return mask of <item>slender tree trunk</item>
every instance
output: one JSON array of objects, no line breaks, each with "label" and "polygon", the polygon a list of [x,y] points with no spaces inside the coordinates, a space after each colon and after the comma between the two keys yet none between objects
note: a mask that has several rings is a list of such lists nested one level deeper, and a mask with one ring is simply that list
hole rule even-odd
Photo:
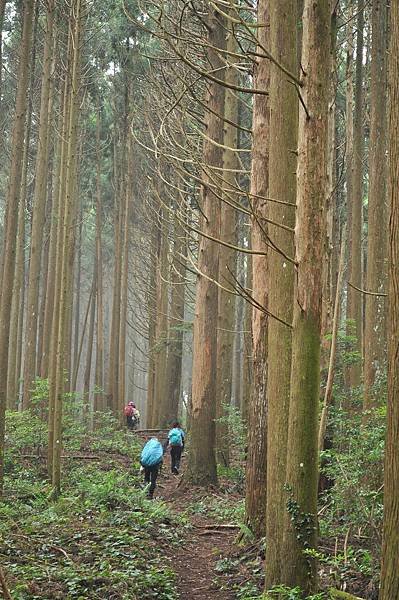
[{"label": "slender tree trunk", "polygon": [[[79,334],[81,314],[81,295],[82,255],[82,236],[83,214],[81,209],[79,217],[78,249],[77,247],[78,254],[75,277],[75,297],[74,320],[73,345],[73,360],[72,362],[73,366],[71,373],[76,372],[79,349]],[[71,377],[71,391],[76,391],[76,388],[73,384],[73,377]]]},{"label": "slender tree trunk", "polygon": [[40,272],[45,214],[47,185],[46,172],[48,168],[49,126],[51,118],[49,111],[51,92],[53,37],[55,7],[51,0],[47,6],[47,16],[45,40],[43,63],[38,149],[36,165],[34,199],[33,200],[31,243],[28,279],[25,347],[23,385],[23,399],[22,404],[23,408],[28,408],[30,401],[32,385],[36,374],[37,327],[38,323]]},{"label": "slender tree trunk", "polygon": [[[372,44],[371,67],[371,110],[369,156],[370,170],[370,183],[368,199],[368,241],[366,289],[375,292],[382,292],[386,287],[387,229],[386,190],[386,161],[381,159],[386,155],[386,58],[387,36],[387,3],[382,0],[373,0],[372,9]],[[365,327],[364,406],[365,412],[378,403],[378,396],[372,388],[384,371],[386,337],[385,317],[386,311],[384,298],[370,295],[365,295]]]},{"label": "slender tree trunk", "polygon": [[3,247],[3,261],[2,292],[0,308],[0,492],[3,485],[5,414],[6,403],[9,335],[16,251],[16,241],[22,167],[25,121],[27,106],[27,91],[29,79],[29,61],[32,37],[32,28],[34,17],[34,0],[25,0],[24,6],[23,30],[19,55],[18,83],[16,101],[16,106],[11,145],[12,150],[10,170],[6,200],[7,221]]},{"label": "slender tree trunk", "polygon": [[392,0],[391,8],[389,90],[389,127],[388,131],[389,151],[389,175],[388,184],[390,203],[389,248],[389,267],[388,350],[388,392],[387,429],[385,450],[384,493],[384,520],[380,600],[392,600],[399,597],[399,555],[398,551],[399,537],[399,384],[399,276],[399,0]]},{"label": "slender tree trunk", "polygon": [[335,368],[336,353],[341,305],[341,296],[343,283],[346,238],[345,230],[342,234],[340,257],[335,294],[334,311],[332,325],[332,335],[329,360],[327,381],[324,396],[323,407],[320,420],[318,439],[318,448],[320,453],[324,448],[324,443],[327,426],[328,409],[332,399]]},{"label": "slender tree trunk", "polygon": [[164,211],[161,207],[159,212],[157,261],[156,282],[156,325],[155,342],[156,346],[155,357],[154,394],[153,422],[156,428],[162,425],[167,426],[163,413],[164,403],[163,399],[165,394],[167,377],[166,369],[167,365],[168,320],[168,283],[169,278],[168,269],[168,236],[167,225],[164,221]]},{"label": "slender tree trunk", "polygon": [[313,558],[304,554],[304,549],[316,547],[317,516],[318,454],[317,450],[319,401],[322,282],[322,260],[326,233],[324,204],[327,190],[327,149],[330,46],[330,5],[324,0],[305,0],[303,22],[302,66],[303,70],[301,92],[304,104],[299,113],[297,199],[296,232],[297,287],[295,296],[292,342],[292,359],[286,483],[287,505],[282,557],[287,557],[282,564],[282,582],[292,587],[299,586],[306,594],[316,588],[316,570]]},{"label": "slender tree trunk", "polygon": [[[294,266],[291,261],[294,257],[294,239],[296,188],[295,176],[297,165],[296,149],[298,142],[298,99],[295,88],[284,73],[275,65],[270,66],[270,125],[269,196],[288,204],[269,203],[267,215],[273,222],[292,228],[288,230],[269,224],[269,239],[283,254],[269,248],[268,253],[268,310],[288,324],[292,324],[295,274]],[[282,549],[285,515],[285,474],[288,449],[287,442],[290,393],[292,338],[291,329],[274,318],[270,318],[268,333],[268,364],[267,387],[268,416],[267,429],[266,535],[270,541],[267,548],[266,588],[281,582],[281,575],[287,558]],[[297,19],[297,0],[270,0],[270,23],[271,53],[295,76],[298,72],[297,37]]]},{"label": "slender tree trunk", "polygon": [[116,162],[118,158],[117,150],[116,146],[117,142],[115,138],[114,145],[115,194],[114,203],[114,271],[113,290],[112,311],[110,336],[109,369],[108,396],[109,406],[112,410],[116,418],[121,419],[121,415],[118,414],[118,377],[119,373],[118,364],[120,321],[120,296],[122,245],[121,232],[122,214],[122,209],[120,200],[123,196],[124,187],[122,184],[122,178],[118,182],[117,173],[117,167]]},{"label": "slender tree trunk", "polygon": [[[362,229],[363,175],[364,138],[363,129],[363,40],[364,18],[364,0],[358,0],[357,9],[358,13],[357,18],[356,64],[355,85],[354,135],[353,142],[352,196],[350,222],[351,227],[350,246],[350,261],[349,282],[358,287],[362,288]],[[347,318],[349,322],[349,333],[355,336],[356,340],[353,348],[359,353],[359,361],[348,369],[348,382],[351,388],[360,385],[362,370],[361,358],[362,350],[362,294],[352,287],[348,285],[348,299]]]},{"label": "slender tree trunk", "polygon": [[167,386],[165,396],[167,400],[167,405],[164,410],[164,423],[169,424],[178,418],[179,403],[181,390],[182,360],[183,358],[183,332],[185,300],[185,281],[187,242],[187,237],[180,221],[176,216],[174,222],[174,238],[173,259],[170,278],[171,283],[170,316],[167,379]]},{"label": "slender tree trunk", "polygon": [[92,363],[93,349],[95,325],[96,303],[96,265],[94,265],[92,287],[90,296],[91,300],[91,304],[89,326],[87,345],[86,364],[84,374],[83,401],[83,408],[85,420],[88,419],[90,412],[90,385],[92,369]]},{"label": "slender tree trunk", "polygon": [[101,170],[101,110],[99,106],[97,110],[96,135],[96,192],[97,196],[96,203],[96,253],[97,275],[97,310],[96,333],[96,360],[95,383],[94,406],[94,412],[101,410],[105,410],[104,385],[104,312],[103,289],[103,268],[102,245],[102,214],[103,210],[102,205]]},{"label": "slender tree trunk", "polygon": [[[268,321],[266,313],[255,306],[252,311],[252,332],[253,376],[250,401],[248,408],[248,448],[246,468],[246,519],[250,528],[258,538],[265,533],[266,486],[266,450],[267,416],[266,390],[267,374],[267,335]],[[254,99],[252,162],[251,171],[252,225],[251,246],[254,251],[267,252],[267,225],[261,219],[267,215],[267,204],[265,200],[269,195],[268,181],[269,139],[269,98],[256,95]],[[265,256],[253,255],[252,262],[252,295],[255,302],[266,309],[268,294],[267,278],[268,274],[268,264]],[[259,48],[268,47],[270,19],[268,0],[260,0],[258,7],[258,22],[263,26],[258,30]],[[255,84],[258,89],[269,89],[270,63],[266,58],[259,58],[256,65]]]},{"label": "slender tree trunk", "polygon": [[83,22],[81,0],[74,0],[71,7],[70,18],[70,42],[71,58],[68,68],[67,77],[70,76],[70,83],[67,79],[68,100],[69,110],[64,112],[64,117],[68,115],[67,135],[64,141],[65,149],[65,185],[61,188],[60,201],[60,206],[63,211],[61,222],[62,229],[59,266],[60,276],[59,294],[56,299],[59,306],[57,319],[54,318],[54,335],[57,339],[56,346],[56,354],[49,377],[50,383],[49,405],[54,408],[50,413],[49,418],[53,417],[53,433],[51,458],[53,491],[55,496],[59,495],[61,482],[61,460],[62,434],[61,430],[64,386],[64,368],[66,364],[66,351],[68,336],[68,312],[70,308],[72,282],[70,258],[73,254],[74,237],[72,229],[74,217],[76,213],[76,185],[77,139],[79,112],[80,56]]},{"label": "slender tree trunk", "polygon": [[151,230],[151,245],[149,271],[149,281],[147,295],[148,332],[148,369],[147,398],[146,402],[147,408],[147,427],[154,427],[154,421],[155,387],[155,347],[156,325],[156,280],[157,258],[157,234],[158,232],[155,218]]},{"label": "slender tree trunk", "polygon": [[[23,324],[24,304],[25,254],[25,217],[26,195],[26,174],[27,166],[22,168],[24,172],[23,176],[24,182],[21,187],[21,194],[18,219],[17,246],[14,285],[11,315],[9,351],[7,386],[7,408],[15,410],[18,404],[19,386],[19,382],[21,374],[18,368],[18,347],[20,328]],[[24,161],[25,162],[27,158],[27,149],[26,147]]]},{"label": "slender tree trunk", "polygon": [[128,132],[127,143],[127,170],[124,203],[125,201],[123,227],[122,231],[123,235],[123,248],[121,279],[121,297],[119,347],[119,392],[118,396],[119,402],[119,411],[122,416],[123,413],[123,407],[127,400],[126,393],[126,367],[127,363],[126,354],[126,327],[128,311],[128,298],[129,264],[130,230],[133,175],[132,171],[133,165],[133,149],[131,136]]},{"label": "slender tree trunk", "polygon": [[[199,272],[196,291],[193,344],[193,371],[192,394],[191,437],[188,465],[185,477],[189,482],[201,485],[216,483],[217,479],[215,451],[215,419],[216,413],[215,396],[216,392],[217,314],[217,288],[211,280],[218,279],[219,247],[208,238],[202,237],[199,245],[198,268]],[[224,110],[224,89],[220,84],[208,81],[207,104],[211,110],[205,114],[207,140],[203,142],[203,162],[211,172],[213,167],[221,168],[222,164],[223,123],[218,115],[222,115]],[[203,174],[204,184],[202,190],[201,202],[203,214],[201,221],[201,229],[207,235],[214,238],[220,238],[220,204],[210,185],[209,175]],[[225,48],[225,22],[219,11],[209,5],[208,23],[208,40],[211,47],[221,49]],[[221,78],[223,64],[217,51],[209,47],[207,56],[211,69],[216,69]]]},{"label": "slender tree trunk", "polygon": [[[229,203],[236,201],[237,174],[235,170],[239,167],[235,150],[238,146],[238,128],[230,123],[238,123],[238,97],[235,91],[226,88],[225,94],[224,121],[223,180],[223,190],[224,200],[221,205],[221,239],[230,244],[234,244],[236,239],[236,211]],[[217,420],[226,415],[225,407],[231,405],[232,387],[232,370],[235,318],[235,296],[219,288],[218,293],[218,316],[217,351],[216,414]],[[219,250],[219,272],[218,279],[221,285],[229,289],[234,288],[234,282],[231,275],[235,272],[236,254],[234,250],[222,245]],[[229,442],[228,423],[218,421],[216,426],[218,462],[227,466],[229,462]],[[237,43],[235,39],[233,26],[230,21],[227,36],[227,52],[237,52]],[[226,68],[225,79],[228,84],[237,85],[239,80],[237,68],[233,65]]]}]

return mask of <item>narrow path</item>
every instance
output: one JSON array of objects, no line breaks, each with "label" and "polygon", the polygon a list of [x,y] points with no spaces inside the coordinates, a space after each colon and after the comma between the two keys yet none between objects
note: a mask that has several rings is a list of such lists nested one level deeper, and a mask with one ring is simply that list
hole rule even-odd
[{"label": "narrow path", "polygon": [[[192,526],[182,543],[180,551],[174,548],[169,557],[172,567],[176,574],[178,591],[180,600],[209,600],[217,598],[219,600],[235,600],[236,596],[231,590],[226,590],[215,572],[216,563],[221,559],[228,557],[234,547],[234,541],[237,531],[228,529],[216,529],[211,527],[214,523],[214,519],[208,519],[203,516],[199,517],[194,515],[191,519]],[[169,471],[169,460],[166,459],[162,475],[159,480],[158,495],[171,505],[174,512],[183,512],[191,502],[196,499],[192,494],[180,491],[178,487],[180,477],[173,476]]]}]

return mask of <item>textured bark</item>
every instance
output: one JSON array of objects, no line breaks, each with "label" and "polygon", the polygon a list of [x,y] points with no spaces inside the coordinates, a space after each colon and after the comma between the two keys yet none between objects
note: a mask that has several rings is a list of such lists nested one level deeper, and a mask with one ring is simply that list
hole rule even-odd
[{"label": "textured bark", "polygon": [[153,425],[158,428],[163,423],[166,427],[165,416],[163,413],[164,405],[164,397],[166,390],[167,345],[168,339],[168,283],[169,278],[168,269],[168,242],[167,225],[164,221],[164,211],[162,207],[159,210],[158,237],[156,271],[156,313],[155,338],[154,393],[154,402],[152,415],[153,419]]},{"label": "textured bark", "polygon": [[398,448],[399,444],[399,279],[399,0],[392,0],[391,7],[389,92],[389,126],[388,133],[389,155],[389,176],[388,180],[390,205],[389,248],[388,276],[389,280],[388,337],[388,394],[387,427],[385,453],[384,518],[382,560],[380,600],[392,600],[399,597],[399,460]]},{"label": "textured bark", "polygon": [[29,270],[28,277],[25,347],[23,383],[23,397],[22,404],[23,408],[29,408],[32,386],[36,373],[36,359],[40,277],[43,235],[45,220],[45,211],[47,195],[47,183],[46,174],[48,167],[49,127],[51,116],[49,112],[51,91],[54,18],[54,4],[50,1],[47,5],[47,16],[43,62],[42,80],[38,142],[38,149],[35,172],[35,185],[33,203]]},{"label": "textured bark", "polygon": [[[267,394],[268,407],[266,535],[270,541],[267,547],[266,587],[270,587],[281,581],[281,572],[287,556],[282,551],[285,510],[285,494],[284,489],[287,452],[288,421],[291,367],[291,329],[271,317],[269,321],[268,340],[268,371]],[[291,206],[270,202],[268,208],[268,218],[292,228],[295,224],[296,179],[296,156],[298,124],[298,101],[295,89],[278,67],[271,64],[270,97],[269,197],[288,202]],[[297,74],[297,0],[272,0],[270,4],[270,23],[271,53],[292,73]],[[269,248],[268,253],[269,271],[267,285],[269,290],[268,305],[270,312],[288,323],[292,324],[294,289],[294,266],[285,257]],[[294,233],[269,224],[269,239],[289,257],[294,258]]]},{"label": "textured bark", "polygon": [[146,404],[147,406],[147,421],[146,426],[152,428],[154,425],[153,413],[154,415],[155,369],[155,337],[156,321],[155,317],[156,307],[156,298],[155,294],[156,284],[157,229],[157,224],[154,218],[151,234],[151,247],[149,271],[149,278],[147,296],[148,332],[148,371],[147,394]]},{"label": "textured bark", "polygon": [[122,415],[118,414],[118,394],[119,388],[118,384],[119,374],[118,362],[119,344],[120,322],[120,304],[121,300],[120,291],[122,262],[122,209],[123,205],[122,200],[124,191],[123,178],[118,179],[119,171],[117,168],[117,162],[119,158],[117,150],[117,141],[115,138],[114,143],[114,168],[115,186],[114,209],[114,269],[112,311],[110,337],[109,364],[108,371],[108,398],[109,408],[113,411],[115,418],[122,419]]},{"label": "textured bark", "polygon": [[165,424],[169,424],[178,418],[179,404],[181,388],[182,363],[183,355],[183,333],[185,298],[185,282],[187,239],[183,226],[178,218],[175,218],[174,225],[174,238],[173,259],[170,276],[171,286],[170,312],[168,349],[167,386],[165,396],[166,404],[163,412]]},{"label": "textured bark", "polygon": [[334,311],[332,323],[332,335],[328,368],[328,372],[322,411],[320,421],[318,439],[318,448],[320,453],[324,448],[324,443],[327,425],[328,409],[332,399],[335,370],[335,363],[337,343],[341,303],[341,294],[342,292],[344,269],[345,249],[346,241],[344,232],[341,241],[341,247],[339,264],[337,278],[337,282],[335,288],[335,294]]},{"label": "textured bark", "polygon": [[3,261],[2,292],[0,310],[0,492],[3,484],[5,412],[6,404],[8,357],[10,321],[16,252],[16,244],[18,213],[22,172],[22,167],[25,119],[27,107],[27,90],[29,78],[29,60],[32,37],[32,28],[34,17],[34,0],[25,0],[24,8],[23,30],[19,55],[18,83],[17,88],[16,105],[11,144],[12,149],[10,170],[6,200],[7,219],[3,247]]},{"label": "textured bark", "polygon": [[[387,6],[384,0],[373,0],[372,9],[371,89],[371,109],[369,154],[370,172],[369,176],[370,182],[368,201],[368,236],[366,289],[375,292],[385,291],[386,286],[387,232],[386,161],[382,159],[386,153],[386,58],[387,36]],[[384,372],[386,337],[386,303],[383,297],[365,295],[364,384],[364,410],[368,410],[377,404],[378,396],[373,389],[374,383]]]},{"label": "textured bark", "polygon": [[[266,487],[266,443],[267,421],[266,386],[267,370],[267,333],[268,321],[266,313],[254,307],[252,311],[252,338],[253,376],[250,400],[247,412],[248,416],[248,448],[246,470],[246,495],[245,502],[247,523],[257,537],[261,537],[265,531]],[[251,244],[253,250],[266,252],[266,224],[260,220],[267,215],[267,203],[265,199],[269,194],[268,183],[269,135],[269,102],[267,97],[256,95],[254,99],[251,181],[252,206],[253,210]],[[253,255],[252,264],[252,293],[254,300],[264,307],[267,305],[268,290],[267,281],[267,261],[265,256]],[[260,0],[258,7],[258,20],[263,26],[258,31],[259,41],[262,46],[268,47],[269,35],[269,0]],[[256,88],[269,89],[269,62],[265,59],[260,58],[256,66],[255,76]]]},{"label": "textured bark", "polygon": [[126,393],[126,328],[128,304],[129,255],[130,239],[131,203],[133,177],[132,168],[133,168],[132,141],[131,137],[128,133],[127,142],[127,149],[126,154],[127,168],[123,217],[124,215],[124,219],[122,232],[123,234],[121,282],[121,297],[120,320],[119,347],[119,356],[118,360],[119,368],[119,391],[118,395],[119,407],[119,414],[123,414],[123,408],[126,403],[127,398]]},{"label": "textured bark", "polygon": [[[238,129],[231,123],[238,123],[238,95],[231,90],[226,89],[225,96],[224,117],[226,121],[224,122],[223,181],[222,187],[225,201],[221,203],[221,239],[230,244],[234,244],[236,239],[236,211],[228,202],[236,200],[234,189],[237,175],[233,170],[238,168],[237,156],[234,150],[238,144]],[[216,415],[218,419],[226,415],[225,406],[231,404],[232,388],[232,368],[234,335],[235,297],[219,287],[218,294],[218,317],[217,350]],[[219,250],[219,272],[218,279],[222,286],[228,288],[235,287],[231,277],[235,270],[235,251],[225,246],[221,246]],[[229,439],[227,423],[217,422],[216,429],[218,462],[227,466],[229,462]],[[238,85],[238,73],[233,65],[226,69],[225,78],[228,84]],[[227,50],[233,53],[237,51],[237,45],[231,23],[227,35]]]},{"label": "textured bark", "polygon": [[328,120],[330,28],[330,4],[324,0],[305,0],[303,23],[303,41],[302,48],[303,84],[301,91],[307,112],[301,106],[299,114],[296,230],[297,289],[295,295],[292,340],[292,360],[286,479],[286,511],[282,553],[282,582],[292,587],[299,586],[306,594],[316,588],[316,571],[314,560],[304,554],[304,549],[316,547],[317,516],[318,454],[317,450],[319,398],[322,283],[322,261],[326,231],[324,206],[327,187],[327,142]]},{"label": "textured bark", "polygon": [[56,497],[60,493],[61,482],[62,414],[63,405],[64,379],[64,369],[67,362],[66,352],[71,350],[68,341],[70,305],[72,298],[72,278],[71,259],[74,249],[73,220],[76,214],[76,169],[77,165],[79,109],[80,55],[83,29],[82,4],[81,0],[73,0],[70,13],[69,46],[70,53],[66,81],[66,92],[65,97],[67,101],[64,105],[64,120],[67,116],[67,134],[64,140],[64,168],[61,172],[61,182],[65,176],[65,184],[60,186],[60,200],[59,205],[62,216],[60,220],[61,234],[59,238],[60,247],[57,262],[57,277],[59,281],[56,291],[57,318],[53,317],[53,332],[56,351],[49,374],[50,391],[49,395],[50,415],[52,434],[49,464],[51,464],[53,492]]},{"label": "textured bark", "polygon": [[96,152],[96,255],[97,277],[97,284],[96,288],[97,294],[97,309],[96,332],[96,362],[95,379],[94,412],[101,410],[105,410],[104,383],[104,310],[103,287],[103,268],[102,245],[102,215],[103,211],[102,202],[101,175],[101,111],[99,106],[97,110],[96,133],[96,141],[97,145]]},{"label": "textured bark", "polygon": [[96,268],[94,268],[92,287],[90,296],[91,300],[90,307],[90,312],[89,327],[87,343],[86,363],[84,372],[83,395],[83,405],[84,415],[87,420],[90,412],[90,385],[92,369],[92,361],[94,340],[95,324],[96,302]]},{"label": "textured bark", "polygon": [[[187,470],[185,476],[186,480],[199,485],[213,484],[217,482],[215,451],[215,419],[216,413],[215,396],[216,392],[217,314],[217,288],[212,281],[218,278],[219,246],[207,238],[201,236],[198,255],[198,271],[195,306],[193,345],[193,362],[191,440]],[[212,172],[212,167],[220,168],[222,164],[222,151],[220,145],[223,140],[223,124],[218,115],[224,114],[224,88],[219,84],[209,81],[206,101],[210,109],[205,116],[207,138],[203,143],[203,161]],[[203,173],[204,184],[202,188],[201,203],[202,211],[201,228],[209,237],[220,238],[220,202],[209,185],[209,174]],[[208,41],[211,47],[225,48],[225,26],[224,17],[209,4],[208,24]],[[209,47],[207,51],[208,62],[211,69],[219,69],[217,73],[222,73],[223,63],[218,52]]]},{"label": "textured bark", "polygon": [[[349,282],[362,289],[362,228],[363,174],[364,139],[363,122],[363,40],[364,18],[364,0],[358,0],[357,9],[356,69],[355,76],[355,96],[353,142],[353,158],[351,178],[352,193],[350,211],[350,247]],[[362,354],[362,294],[348,285],[347,317],[349,324],[348,334],[355,336],[354,350]],[[347,380],[349,387],[355,387],[360,384],[362,371],[361,360],[347,369]]]}]

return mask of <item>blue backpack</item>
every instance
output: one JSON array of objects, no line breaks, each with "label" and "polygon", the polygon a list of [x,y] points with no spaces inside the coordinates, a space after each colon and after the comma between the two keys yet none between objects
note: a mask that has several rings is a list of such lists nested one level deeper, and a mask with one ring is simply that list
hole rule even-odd
[{"label": "blue backpack", "polygon": [[163,453],[163,449],[161,443],[156,439],[150,439],[145,445],[142,451],[140,461],[143,467],[150,467],[156,465],[162,461]]},{"label": "blue backpack", "polygon": [[181,431],[177,428],[172,428],[174,429],[171,429],[168,435],[169,442],[171,446],[182,446],[182,435]]}]

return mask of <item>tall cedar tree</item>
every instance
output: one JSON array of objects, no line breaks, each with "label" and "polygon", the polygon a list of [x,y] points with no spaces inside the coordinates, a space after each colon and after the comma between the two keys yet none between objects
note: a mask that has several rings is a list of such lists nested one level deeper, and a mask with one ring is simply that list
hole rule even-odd
[{"label": "tall cedar tree", "polygon": [[327,143],[330,50],[330,5],[324,0],[304,0],[303,33],[301,64],[303,68],[301,93],[302,99],[299,115],[297,185],[296,245],[297,279],[294,307],[291,382],[286,480],[286,517],[282,556],[286,558],[282,566],[282,582],[293,587],[298,586],[306,592],[312,591],[316,586],[316,569],[311,558],[304,554],[304,550],[315,548],[317,527],[318,435],[322,285],[322,270],[325,235],[325,214],[324,207],[327,185]]},{"label": "tall cedar tree", "polygon": [[[216,280],[218,276],[219,248],[217,244],[207,237],[203,236],[199,244],[198,267],[199,272],[196,292],[193,341],[192,411],[191,418],[191,443],[186,474],[186,480],[199,485],[215,484],[217,480],[215,449],[215,441],[217,344],[217,322],[218,290],[212,280]],[[209,109],[206,114],[206,137],[203,143],[203,161],[211,171],[213,167],[220,168],[222,164],[223,122],[219,117],[224,111],[224,87],[218,83],[209,81],[207,101]],[[218,10],[209,5],[209,11],[207,23],[209,48],[207,54],[210,69],[220,75],[224,64],[217,50],[225,48],[225,19]],[[205,234],[211,238],[220,238],[220,202],[213,189],[211,180],[203,173],[204,183],[202,189],[201,204],[202,212],[201,227]]]},{"label": "tall cedar tree", "polygon": [[388,405],[385,459],[384,516],[384,525],[380,600],[392,600],[399,597],[399,455],[398,451],[399,443],[399,278],[399,0],[392,0],[391,8],[389,91],[390,98],[388,139],[389,143],[389,196],[390,200],[389,253],[389,300],[388,323]]}]

